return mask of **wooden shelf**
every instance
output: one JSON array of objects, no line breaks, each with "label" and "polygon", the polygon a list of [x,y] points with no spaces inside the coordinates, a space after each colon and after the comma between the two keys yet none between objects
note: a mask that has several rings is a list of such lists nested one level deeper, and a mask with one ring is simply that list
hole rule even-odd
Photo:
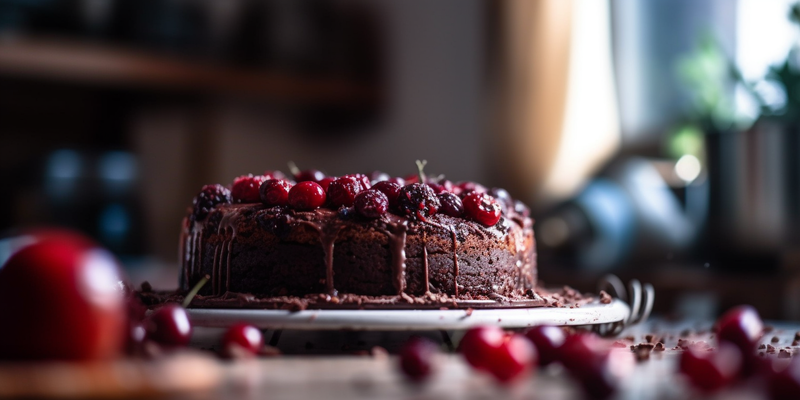
[{"label": "wooden shelf", "polygon": [[372,86],[357,84],[342,78],[312,77],[303,77],[267,70],[250,70],[210,64],[104,45],[58,39],[40,38],[2,38],[0,42],[0,74],[9,77],[23,77],[127,88],[137,90],[174,91],[196,93],[229,94],[272,99],[288,103],[308,103],[367,104],[377,99],[377,90]]}]

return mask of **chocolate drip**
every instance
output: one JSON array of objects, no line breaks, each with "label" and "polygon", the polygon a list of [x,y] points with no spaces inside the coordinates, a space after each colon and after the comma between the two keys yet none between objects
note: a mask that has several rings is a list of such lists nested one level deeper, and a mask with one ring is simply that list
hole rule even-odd
[{"label": "chocolate drip", "polygon": [[219,244],[216,244],[214,250],[214,256],[212,262],[211,282],[212,294],[216,294],[216,280],[217,274],[216,274],[218,259],[221,257],[220,252],[220,248]]},{"label": "chocolate drip", "polygon": [[[393,283],[398,295],[404,292],[406,285],[406,259],[405,248],[408,228],[407,221],[398,219],[387,224],[388,230],[389,245],[392,255],[392,270],[394,277]],[[427,258],[426,260],[426,268],[427,266]]]},{"label": "chocolate drip", "polygon": [[427,293],[429,292],[429,265],[427,248],[426,244],[427,242],[425,233],[423,233],[423,251],[424,273],[424,292]]},{"label": "chocolate drip", "polygon": [[453,260],[454,268],[454,296],[459,296],[458,283],[458,279],[459,270],[457,252],[457,235],[454,227],[450,228],[452,239]]},{"label": "chocolate drip", "polygon": [[231,237],[228,243],[228,256],[226,260],[226,265],[227,263],[226,270],[227,270],[226,277],[226,293],[230,291],[231,266],[231,252],[232,248],[233,240],[235,236],[235,231],[232,230]]},{"label": "chocolate drip", "polygon": [[308,221],[300,221],[300,222],[312,227],[318,232],[325,257],[326,273],[326,289],[328,294],[335,296],[338,294],[334,285],[334,277],[333,262],[335,241],[341,228],[338,224],[331,224],[327,226],[314,222]]}]

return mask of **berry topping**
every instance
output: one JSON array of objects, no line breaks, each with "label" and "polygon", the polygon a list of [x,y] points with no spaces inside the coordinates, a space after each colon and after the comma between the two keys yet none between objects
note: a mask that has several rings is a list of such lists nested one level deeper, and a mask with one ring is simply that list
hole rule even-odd
[{"label": "berry topping", "polygon": [[386,213],[389,206],[389,200],[385,194],[378,190],[371,189],[360,192],[355,198],[354,203],[356,211],[361,215],[368,218],[377,218]]},{"label": "berry topping", "polygon": [[566,339],[566,335],[561,328],[553,326],[541,325],[533,328],[524,334],[534,344],[538,351],[539,355],[539,365],[545,366],[553,362],[558,361],[559,349]]},{"label": "berry topping", "polygon": [[354,178],[360,185],[361,190],[366,190],[371,188],[371,183],[370,178],[363,174],[347,174],[349,175],[345,175],[342,177]]},{"label": "berry topping", "polygon": [[211,185],[205,185],[194,199],[193,204],[194,209],[193,214],[196,219],[200,220],[206,217],[213,208],[220,204],[231,204],[231,192],[226,188],[218,184],[213,184]]},{"label": "berry topping", "polygon": [[418,174],[412,174],[398,179],[403,179],[406,184],[416,183],[420,183],[419,182],[420,179]]},{"label": "berry topping", "polygon": [[412,381],[420,382],[428,378],[434,370],[435,364],[435,358],[438,352],[437,346],[430,340],[418,337],[414,337],[404,344],[399,353],[401,371]]},{"label": "berry topping", "polygon": [[437,195],[441,205],[439,212],[449,216],[456,217],[461,217],[464,212],[464,207],[462,201],[459,197],[452,193],[448,192],[444,192]]},{"label": "berry topping", "polygon": [[398,197],[400,193],[402,186],[394,182],[388,181],[382,181],[375,184],[372,189],[377,190],[383,193],[388,199],[390,207],[395,208],[398,206]]},{"label": "berry topping", "polygon": [[413,183],[402,188],[398,197],[398,204],[401,214],[424,221],[430,216],[436,213],[440,206],[439,200],[431,188],[425,184],[417,183]]},{"label": "berry topping", "polygon": [[478,183],[468,181],[458,182],[457,186],[461,191],[462,196],[472,192],[486,193],[487,189],[482,185]]},{"label": "berry topping", "polygon": [[468,330],[460,341],[458,350],[470,365],[477,369],[487,369],[489,364],[488,361],[492,355],[504,342],[505,334],[503,330],[495,326],[479,326]]},{"label": "berry topping", "polygon": [[251,175],[241,176],[236,178],[233,183],[231,191],[231,195],[235,203],[253,203],[261,201],[260,198],[259,189],[261,185],[267,178],[261,175],[255,176]]},{"label": "berry topping", "polygon": [[501,214],[501,207],[493,197],[484,193],[474,191],[463,197],[463,204],[466,216],[486,226],[493,226],[499,221]]},{"label": "berry topping", "polygon": [[288,204],[288,196],[292,185],[287,180],[279,179],[271,179],[263,182],[260,188],[260,198],[263,203],[268,206],[284,206]]},{"label": "berry topping", "polygon": [[326,198],[326,194],[322,187],[317,182],[305,181],[297,184],[290,189],[288,197],[288,202],[291,207],[298,210],[312,210],[322,206],[325,202]]},{"label": "berry topping", "polygon": [[327,193],[327,191],[328,190],[330,183],[331,183],[337,179],[336,177],[326,177],[324,178],[318,182],[323,188]]},{"label": "berry topping", "polygon": [[334,208],[344,206],[348,207],[353,206],[356,195],[364,190],[361,181],[360,183],[356,177],[346,175],[330,183],[327,192],[327,196],[329,201]]},{"label": "berry topping", "polygon": [[238,356],[249,356],[256,355],[264,346],[264,339],[261,331],[252,325],[244,323],[239,323],[230,327],[223,336],[222,341],[223,355],[234,358]]},{"label": "berry topping", "polygon": [[268,170],[264,172],[263,176],[267,179],[287,179],[286,175],[282,172],[278,170]]},{"label": "berry topping", "polygon": [[433,193],[438,194],[443,193],[448,191],[444,186],[437,183],[429,182],[431,183],[425,183],[435,192]]},{"label": "berry topping", "polygon": [[317,183],[325,178],[325,174],[318,170],[310,169],[312,170],[308,170],[300,171],[295,174],[295,181],[299,183],[300,182],[311,181]]},{"label": "berry topping", "polygon": [[410,182],[406,182],[404,178],[400,177],[393,177],[386,180],[386,181],[398,184],[400,187],[404,186],[408,183],[412,183]]},{"label": "berry topping", "polygon": [[174,346],[184,346],[188,344],[192,333],[192,327],[185,309],[177,304],[171,303],[163,306],[157,309],[152,313],[147,321],[146,327],[147,333],[147,339],[152,340],[160,344]]}]

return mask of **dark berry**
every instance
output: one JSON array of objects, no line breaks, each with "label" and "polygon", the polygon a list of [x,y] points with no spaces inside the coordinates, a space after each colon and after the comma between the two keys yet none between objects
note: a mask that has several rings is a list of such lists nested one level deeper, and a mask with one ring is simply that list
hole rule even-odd
[{"label": "dark berry", "polygon": [[147,332],[147,339],[163,345],[174,346],[184,346],[188,344],[192,333],[192,327],[185,309],[177,304],[169,303],[157,309],[150,315],[145,324],[145,328]]},{"label": "dark berry", "polygon": [[763,333],[763,323],[754,307],[743,305],[734,308],[725,313],[717,322],[717,333],[718,339],[730,342],[739,347],[743,354],[753,353],[757,343]]},{"label": "dark berry", "polygon": [[742,363],[742,354],[736,345],[725,342],[720,342],[715,351],[708,351],[708,349],[691,347],[683,351],[679,364],[679,369],[689,380],[694,387],[706,392],[714,392],[724,387],[735,380],[739,373]]},{"label": "dark berry", "polygon": [[239,323],[230,327],[225,333],[222,339],[222,343],[223,354],[230,357],[235,357],[238,355],[255,355],[259,353],[264,346],[264,339],[262,333],[258,328],[246,323]]},{"label": "dark berry", "polygon": [[371,189],[360,192],[355,198],[354,203],[356,211],[361,215],[368,218],[377,218],[386,213],[389,206],[389,202],[387,196],[378,190]]},{"label": "dark berry", "polygon": [[425,221],[427,217],[431,216],[437,212],[440,206],[439,200],[429,186],[419,183],[413,183],[402,188],[398,197],[398,205],[401,213],[409,217]]},{"label": "dark berry", "polygon": [[304,181],[297,184],[291,188],[288,197],[289,206],[297,210],[312,210],[322,206],[326,200],[326,195],[324,190],[318,183],[310,181]]},{"label": "dark berry", "polygon": [[438,351],[437,346],[430,340],[418,337],[414,337],[404,344],[399,353],[400,365],[401,369],[406,376],[413,381],[419,382],[428,378],[434,370],[435,366],[435,361]]},{"label": "dark berry", "polygon": [[524,334],[534,344],[538,351],[539,357],[539,365],[544,366],[559,360],[559,350],[566,338],[566,333],[559,327],[543,325],[534,327]]},{"label": "dark berry", "polygon": [[365,189],[363,189],[362,183],[352,176],[344,176],[330,183],[327,192],[327,197],[331,205],[335,208],[343,206],[349,207],[353,206],[356,195]]},{"label": "dark berry", "polygon": [[390,176],[386,173],[379,171],[373,171],[369,176],[371,184],[373,185],[378,182],[383,181],[390,179]]},{"label": "dark berry", "polygon": [[371,184],[370,178],[363,174],[349,174],[342,177],[345,177],[354,178],[360,185],[361,190],[365,190],[370,189],[372,185]]},{"label": "dark berry", "polygon": [[284,206],[288,204],[288,196],[292,185],[287,180],[279,179],[271,179],[263,182],[260,188],[260,198],[263,203],[268,206]]},{"label": "dark berry", "polygon": [[478,183],[474,182],[466,181],[462,181],[457,184],[457,186],[461,191],[460,195],[464,196],[474,191],[481,193],[486,193],[487,189],[482,185]]},{"label": "dark berry", "polygon": [[253,203],[261,201],[259,191],[261,185],[267,178],[260,175],[257,176],[249,175],[237,177],[234,181],[231,190],[231,195],[234,202],[239,203]]},{"label": "dark berry", "polygon": [[317,183],[321,180],[325,178],[325,174],[318,170],[310,169],[312,170],[306,170],[298,172],[295,176],[295,181],[299,183],[300,182],[311,181]]},{"label": "dark berry", "polygon": [[377,182],[372,188],[381,192],[388,198],[390,208],[396,208],[398,205],[398,197],[400,193],[402,186],[394,182],[388,181]]},{"label": "dark berry", "polygon": [[463,198],[463,204],[466,216],[486,226],[493,226],[499,221],[501,214],[501,207],[494,198],[487,194],[475,191],[473,191]]},{"label": "dark berry", "polygon": [[530,371],[537,364],[537,354],[536,349],[529,340],[519,334],[511,334],[504,337],[502,344],[491,352],[487,364],[487,369],[499,382],[506,383],[510,382]]},{"label": "dark berry", "polygon": [[327,191],[328,190],[330,183],[331,183],[337,179],[336,177],[326,177],[324,178],[318,182],[323,188],[327,193]]},{"label": "dark berry", "polygon": [[437,196],[441,204],[439,212],[449,216],[456,217],[463,217],[464,209],[462,201],[459,197],[452,193],[448,192],[444,192],[437,195]]},{"label": "dark berry", "polygon": [[193,213],[197,220],[204,219],[213,208],[220,204],[231,204],[231,192],[226,188],[218,184],[213,184],[211,185],[205,185],[194,199],[193,204],[194,209]]},{"label": "dark berry", "polygon": [[476,369],[483,370],[488,368],[490,358],[495,351],[502,345],[505,339],[505,332],[497,326],[479,326],[468,330],[460,341],[458,350],[464,357],[469,364]]}]

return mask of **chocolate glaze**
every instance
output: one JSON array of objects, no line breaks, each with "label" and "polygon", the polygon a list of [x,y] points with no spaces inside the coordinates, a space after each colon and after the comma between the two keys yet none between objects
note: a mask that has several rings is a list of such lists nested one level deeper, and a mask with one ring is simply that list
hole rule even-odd
[{"label": "chocolate glaze", "polygon": [[[298,297],[323,292],[329,296],[337,297],[342,287],[352,295],[415,295],[419,297],[435,293],[463,300],[487,299],[501,297],[508,298],[525,292],[535,285],[535,254],[533,238],[532,220],[511,207],[495,227],[486,227],[468,220],[436,214],[421,222],[389,213],[375,220],[368,220],[327,209],[300,211],[279,207],[265,207],[260,204],[233,204],[219,206],[203,221],[184,220],[179,249],[181,253],[181,289],[186,290],[208,272],[211,277],[210,285],[201,291],[202,296],[230,297],[231,291],[241,292],[244,282],[256,296],[280,295],[284,290]],[[320,288],[316,288],[313,265],[297,272],[302,284],[292,281],[291,257],[286,263],[266,260],[286,250],[305,260],[314,253],[315,241],[325,276],[319,276]],[[382,283],[374,280],[381,274],[381,250],[387,253],[385,264],[394,293],[387,293]],[[375,249],[366,254],[353,254],[359,241],[364,242],[362,248]],[[285,289],[276,286],[279,278],[284,279]],[[409,251],[413,254],[413,272],[410,268]],[[336,250],[339,244],[351,246],[341,250]],[[346,280],[337,283],[336,273]],[[259,262],[259,254],[263,254],[264,262]],[[462,275],[464,265],[468,275]],[[450,272],[441,268],[449,265]],[[358,293],[363,284],[365,292]],[[346,259],[340,259],[344,250]]]}]

